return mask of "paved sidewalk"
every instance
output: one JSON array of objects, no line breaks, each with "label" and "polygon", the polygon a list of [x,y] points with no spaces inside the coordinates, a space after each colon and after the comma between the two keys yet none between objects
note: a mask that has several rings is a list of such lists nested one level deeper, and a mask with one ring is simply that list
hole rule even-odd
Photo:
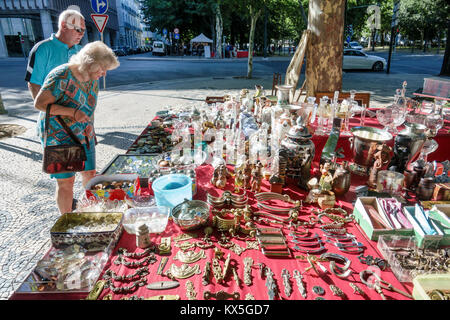
[{"label": "paved sidewalk", "polygon": [[[0,299],[8,299],[21,282],[50,246],[50,230],[59,215],[54,201],[55,182],[42,172],[42,153],[40,144],[35,134],[35,121],[38,116],[26,89],[2,91],[2,96],[8,115],[0,115],[0,123],[10,123],[24,126],[27,130],[24,134],[10,138],[0,140],[0,195]],[[242,87],[254,90],[255,84],[260,84],[270,92],[272,84],[272,74],[257,79],[213,78],[182,79],[175,81],[163,81],[144,84],[135,84],[111,88],[100,93],[95,119],[95,126],[99,142],[97,149],[97,167],[100,172],[116,154],[123,154],[155,115],[156,111],[168,105],[202,103],[207,95],[237,94]],[[392,101],[395,89],[400,87],[404,80],[408,80],[408,93],[422,86],[424,75],[387,75],[383,73],[345,73],[343,79],[343,90],[368,91],[372,93],[371,106],[387,105]],[[81,179],[77,177],[74,188],[76,198],[82,195]]]}]

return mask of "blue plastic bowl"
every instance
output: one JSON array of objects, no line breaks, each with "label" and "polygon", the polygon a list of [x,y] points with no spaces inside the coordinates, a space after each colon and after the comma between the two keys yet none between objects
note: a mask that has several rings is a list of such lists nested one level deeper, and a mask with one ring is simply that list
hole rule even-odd
[{"label": "blue plastic bowl", "polygon": [[185,199],[192,200],[192,179],[186,175],[180,174],[167,174],[169,175],[164,175],[154,180],[152,184],[152,187],[156,201],[157,206],[163,206],[168,207],[171,209],[177,205],[183,202]]}]

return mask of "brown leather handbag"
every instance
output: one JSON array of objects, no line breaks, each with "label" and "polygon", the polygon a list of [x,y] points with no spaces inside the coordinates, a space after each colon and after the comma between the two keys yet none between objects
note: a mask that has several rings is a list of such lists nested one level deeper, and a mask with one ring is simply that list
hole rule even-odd
[{"label": "brown leather handbag", "polygon": [[85,167],[85,162],[87,159],[85,149],[78,138],[65,123],[63,119],[59,116],[55,117],[76,144],[67,144],[51,146],[47,146],[47,138],[49,127],[50,105],[47,106],[44,133],[44,143],[43,166],[43,172],[51,174],[83,171]]}]

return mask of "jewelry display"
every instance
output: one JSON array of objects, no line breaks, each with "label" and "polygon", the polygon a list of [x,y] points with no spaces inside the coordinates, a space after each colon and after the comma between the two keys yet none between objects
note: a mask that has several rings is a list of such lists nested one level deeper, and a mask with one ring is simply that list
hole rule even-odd
[{"label": "jewelry display", "polygon": [[178,251],[176,255],[173,258],[173,260],[177,260],[185,264],[191,264],[196,262],[200,260],[201,259],[205,259],[206,255],[204,250],[200,249],[198,252],[192,251],[183,252],[182,250]]},{"label": "jewelry display", "polygon": [[92,289],[89,293],[85,299],[86,300],[97,300],[103,290],[104,286],[105,288],[106,281],[102,280],[98,280],[95,284]]},{"label": "jewelry display", "polygon": [[233,273],[233,279],[235,283],[236,281],[236,284],[239,288],[241,285],[241,279],[240,281],[239,276],[237,272],[235,267],[232,267],[231,270]]},{"label": "jewelry display", "polygon": [[196,300],[197,292],[196,294],[195,288],[192,282],[193,281],[188,280],[185,285],[186,289],[186,296],[188,300]]},{"label": "jewelry display", "polygon": [[204,299],[207,300],[214,298],[217,300],[229,300],[227,299],[239,300],[240,298],[240,293],[238,292],[229,293],[225,292],[222,290],[219,291],[215,293],[213,293],[209,291],[205,291],[204,294]]},{"label": "jewelry display", "polygon": [[293,272],[293,276],[296,281],[299,291],[303,298],[307,299],[307,293],[304,281],[303,280],[303,276],[298,270],[294,270]]},{"label": "jewelry display", "polygon": [[213,275],[216,280],[217,283],[221,283],[224,281],[222,269],[217,258],[213,258],[212,261],[212,269]]},{"label": "jewelry display", "polygon": [[147,285],[146,288],[150,290],[164,290],[176,288],[181,284],[177,281],[157,281],[159,282],[154,282]]},{"label": "jewelry display", "polygon": [[341,289],[334,285],[331,285],[329,286],[331,291],[332,291],[333,295],[341,297],[345,297],[345,295],[343,291]]},{"label": "jewelry display", "polygon": [[170,255],[171,253],[171,238],[169,237],[162,237],[158,246],[159,254],[162,255]]},{"label": "jewelry display", "polygon": [[282,271],[282,275],[284,288],[285,295],[289,298],[292,293],[292,287],[290,283],[290,277],[291,277],[288,270],[287,269],[283,269]]},{"label": "jewelry display", "polygon": [[202,276],[202,285],[206,286],[206,285],[210,284],[211,272],[211,262],[207,261],[205,264],[204,270]]},{"label": "jewelry display", "polygon": [[196,274],[201,274],[200,267],[198,264],[191,266],[187,264],[183,264],[179,267],[178,267],[174,264],[173,263],[165,273],[165,275],[171,279],[185,279],[190,277]]},{"label": "jewelry display", "polygon": [[159,264],[157,271],[157,275],[162,275],[164,269],[168,261],[168,257],[162,257]]},{"label": "jewelry display", "polygon": [[251,257],[247,257],[243,259],[244,265],[244,282],[247,286],[251,286],[252,284],[252,270],[253,260]]},{"label": "jewelry display", "polygon": [[385,289],[391,291],[401,294],[408,298],[413,299],[413,297],[409,294],[401,290],[396,288],[391,284],[381,278],[378,274],[373,271],[369,269],[360,272],[360,276],[361,282],[368,286],[370,288],[374,287],[376,290],[378,286],[380,291],[382,295],[382,293],[381,289]]},{"label": "jewelry display", "polygon": [[116,281],[126,281],[135,280],[135,278],[140,278],[149,274],[148,269],[148,267],[142,267],[138,269],[133,273],[128,275],[118,275],[113,271],[110,269],[106,270],[103,276],[103,279],[108,280],[112,279]]},{"label": "jewelry display", "polygon": [[274,300],[276,296],[279,296],[279,290],[274,278],[274,274],[272,270],[268,267],[265,268],[266,284],[265,282],[266,288],[267,286],[269,300]]},{"label": "jewelry display", "polygon": [[247,293],[245,297],[245,300],[255,300],[254,296],[250,293]]}]

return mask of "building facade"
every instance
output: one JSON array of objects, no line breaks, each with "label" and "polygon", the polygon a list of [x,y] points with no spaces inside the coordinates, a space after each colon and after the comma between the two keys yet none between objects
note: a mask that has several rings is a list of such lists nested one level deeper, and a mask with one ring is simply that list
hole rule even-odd
[{"label": "building facade", "polygon": [[[27,56],[34,44],[44,39],[49,37],[52,33],[56,33],[58,29],[58,17],[61,12],[73,5],[78,6],[85,19],[86,25],[86,32],[81,42],[82,45],[95,40],[100,40],[101,37],[90,15],[95,13],[91,6],[91,1],[87,0],[0,0],[0,57]],[[103,39],[105,43],[111,47],[118,46],[120,37],[119,34],[118,9],[116,6],[116,0],[108,0],[108,9],[106,13],[109,17],[103,33]]]},{"label": "building facade", "polygon": [[140,47],[145,45],[145,40],[143,30],[141,23],[140,5],[139,0],[111,0],[116,1],[116,5],[118,14],[119,38],[119,46],[126,46],[132,48]]}]

